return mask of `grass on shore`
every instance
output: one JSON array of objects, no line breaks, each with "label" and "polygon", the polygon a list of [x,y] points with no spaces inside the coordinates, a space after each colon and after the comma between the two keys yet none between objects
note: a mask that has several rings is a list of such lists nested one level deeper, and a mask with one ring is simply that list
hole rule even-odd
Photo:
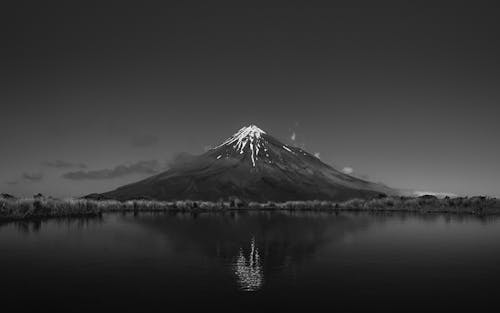
[{"label": "grass on shore", "polygon": [[438,199],[432,196],[424,196],[415,198],[409,197],[389,197],[367,200],[355,199],[344,202],[320,201],[296,201],[259,203],[255,202],[245,203],[237,199],[216,202],[184,200],[171,202],[144,200],[132,200],[123,202],[112,200],[68,199],[60,199],[48,198],[40,196],[20,199],[11,197],[7,198],[0,196],[0,220],[16,220],[46,218],[98,216],[106,212],[149,212],[174,210],[187,211],[203,210],[210,211],[238,209],[271,210],[327,210],[352,211],[385,212],[390,211],[432,213],[451,213],[485,215],[500,215],[500,199],[485,197],[466,197]]}]

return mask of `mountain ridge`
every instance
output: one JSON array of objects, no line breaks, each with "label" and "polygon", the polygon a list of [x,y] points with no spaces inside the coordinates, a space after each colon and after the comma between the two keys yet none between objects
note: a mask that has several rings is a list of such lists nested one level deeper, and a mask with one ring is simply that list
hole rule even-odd
[{"label": "mountain ridge", "polygon": [[197,200],[216,201],[233,197],[248,201],[328,200],[343,201],[355,198],[373,198],[381,194],[394,195],[396,191],[388,187],[348,175],[330,166],[303,149],[282,143],[255,125],[249,125],[239,130],[220,144],[202,154],[179,164],[175,164],[167,171],[128,185],[97,195],[101,198],[122,200],[143,199],[166,200]]}]

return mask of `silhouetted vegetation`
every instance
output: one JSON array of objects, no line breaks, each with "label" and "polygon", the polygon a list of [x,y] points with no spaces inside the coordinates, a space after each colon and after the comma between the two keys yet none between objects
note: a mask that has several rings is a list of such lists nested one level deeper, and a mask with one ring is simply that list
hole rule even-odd
[{"label": "silhouetted vegetation", "polygon": [[59,200],[52,198],[47,198],[37,195],[36,197],[19,199],[14,197],[0,197],[0,220],[16,220],[40,218],[57,217],[96,216],[100,215],[102,211],[97,202],[90,202],[86,200],[72,199]]},{"label": "silhouetted vegetation", "polygon": [[450,213],[484,215],[491,215],[500,214],[500,199],[485,197],[464,197],[439,199],[433,196],[411,197],[380,197],[369,200],[355,199],[340,203],[328,201],[296,201],[259,203],[255,202],[246,203],[238,198],[232,197],[226,201],[222,200],[215,202],[186,200],[180,201],[131,200],[122,202],[114,200],[72,199],[58,199],[36,195],[36,197],[19,199],[12,196],[0,195],[0,220],[16,220],[59,217],[99,216],[105,212],[153,212],[157,211],[236,210],[250,209],[255,210],[324,210],[347,211],[390,212]]}]

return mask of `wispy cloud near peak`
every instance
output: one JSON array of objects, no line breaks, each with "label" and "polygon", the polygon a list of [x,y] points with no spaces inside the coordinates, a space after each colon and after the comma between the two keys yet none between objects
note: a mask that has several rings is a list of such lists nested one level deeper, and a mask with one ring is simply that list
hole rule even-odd
[{"label": "wispy cloud near peak", "polygon": [[29,182],[38,182],[42,180],[43,179],[43,175],[44,174],[36,172],[38,173],[23,173],[22,176],[23,179]]},{"label": "wispy cloud near peak", "polygon": [[78,163],[70,162],[62,160],[56,160],[54,161],[47,161],[42,163],[43,166],[54,168],[78,168],[83,169],[87,168],[87,165],[83,163]]},{"label": "wispy cloud near peak", "polygon": [[161,168],[160,163],[156,160],[150,160],[146,161],[141,161],[128,165],[119,165],[109,169],[106,169],[83,171],[84,170],[68,172],[62,175],[63,178],[71,180],[101,180],[118,178],[134,174],[154,174],[158,173]]},{"label": "wispy cloud near peak", "polygon": [[352,174],[354,172],[353,168],[349,167],[344,167],[342,170],[343,173],[348,174]]}]

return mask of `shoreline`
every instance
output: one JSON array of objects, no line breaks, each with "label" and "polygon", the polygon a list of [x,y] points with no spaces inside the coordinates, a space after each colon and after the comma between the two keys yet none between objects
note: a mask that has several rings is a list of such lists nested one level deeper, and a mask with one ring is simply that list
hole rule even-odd
[{"label": "shoreline", "polygon": [[191,212],[203,212],[208,211],[212,212],[241,210],[276,211],[296,211],[371,212],[375,213],[392,212],[431,214],[462,214],[480,216],[500,215],[500,199],[485,197],[464,197],[439,199],[433,196],[409,197],[387,197],[367,200],[359,199],[354,199],[343,202],[323,201],[306,201],[268,202],[264,203],[250,202],[246,203],[240,200],[222,201],[217,202],[185,200],[179,201],[130,200],[126,201],[81,199],[57,199],[38,196],[31,198],[8,198],[0,197],[0,221],[4,222],[37,219],[91,217],[100,217],[103,213],[124,212],[166,212],[170,211]]}]

